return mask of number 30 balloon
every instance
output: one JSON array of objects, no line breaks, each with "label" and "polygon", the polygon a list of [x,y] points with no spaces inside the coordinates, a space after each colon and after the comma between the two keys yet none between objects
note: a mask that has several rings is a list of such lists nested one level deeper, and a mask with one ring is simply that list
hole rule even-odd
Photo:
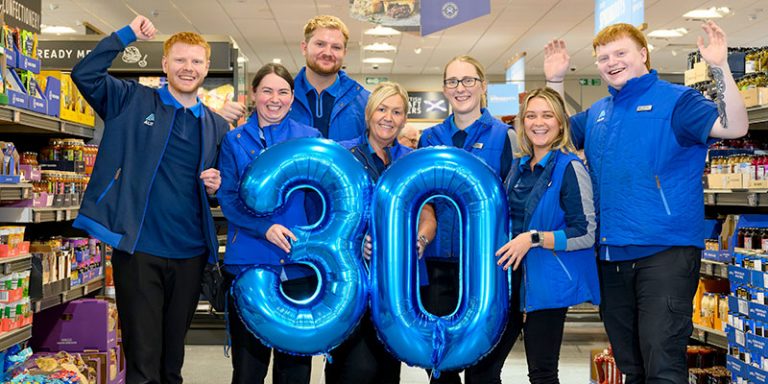
[{"label": "number 30 balloon", "polygon": [[326,207],[318,224],[292,229],[298,240],[293,243],[291,253],[286,256],[287,263],[303,263],[315,269],[319,275],[317,291],[310,298],[300,301],[290,299],[280,291],[279,274],[271,267],[256,266],[241,273],[232,286],[238,313],[247,328],[267,345],[289,353],[308,355],[325,353],[341,343],[355,328],[365,310],[367,299],[367,281],[361,261],[361,240],[366,211],[370,203],[371,183],[365,171],[350,152],[329,140],[319,139],[298,139],[273,146],[255,159],[246,171],[241,186],[240,195],[246,205],[258,215],[269,215],[281,208],[293,190],[308,187],[315,189],[323,198]]},{"label": "number 30 balloon", "polygon": [[[491,169],[475,156],[463,150],[445,147],[434,147],[417,150],[397,161],[382,175],[374,192],[372,217],[374,245],[371,295],[372,317],[381,339],[394,355],[406,363],[439,371],[458,369],[474,364],[495,346],[505,325],[509,302],[509,286],[506,272],[496,265],[495,251],[506,241],[506,228],[508,221],[506,198],[500,181]],[[453,200],[461,218],[462,242],[460,265],[460,296],[457,309],[451,316],[437,317],[425,311],[418,298],[416,232],[420,209],[429,198],[441,195]]]}]

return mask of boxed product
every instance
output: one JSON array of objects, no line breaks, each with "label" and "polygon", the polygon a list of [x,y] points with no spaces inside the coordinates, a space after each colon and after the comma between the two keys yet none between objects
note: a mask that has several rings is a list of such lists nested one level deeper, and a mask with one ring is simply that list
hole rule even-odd
[{"label": "boxed product", "polygon": [[89,126],[95,125],[95,113],[91,107],[84,98],[72,80],[70,74],[59,71],[40,71],[40,78],[45,80],[46,89],[50,78],[58,79],[60,86],[60,103],[59,118]]},{"label": "boxed product", "polygon": [[768,88],[764,87],[755,87],[747,89],[739,91],[744,101],[744,103],[747,108],[752,107],[763,105],[768,105]]},{"label": "boxed product", "polygon": [[35,350],[46,351],[67,351],[78,352],[87,350],[108,351],[115,349],[117,345],[117,312],[114,305],[104,300],[94,299],[80,299],[40,312],[35,318],[31,343]]},{"label": "boxed product", "polygon": [[0,258],[5,257],[14,257],[29,253],[30,242],[24,241],[24,236],[25,226],[0,226]]}]

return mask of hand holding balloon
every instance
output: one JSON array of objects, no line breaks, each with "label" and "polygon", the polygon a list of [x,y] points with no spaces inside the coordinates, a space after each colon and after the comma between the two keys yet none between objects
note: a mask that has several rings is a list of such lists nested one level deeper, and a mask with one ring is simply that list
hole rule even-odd
[{"label": "hand holding balloon", "polygon": [[495,253],[498,258],[497,265],[502,266],[505,271],[512,265],[514,271],[518,268],[523,259],[532,246],[531,239],[531,234],[528,232],[523,232],[508,242]]},{"label": "hand holding balloon", "polygon": [[289,240],[298,241],[297,237],[287,228],[282,225],[278,224],[273,224],[268,230],[265,235],[265,238],[270,242],[278,247],[288,254],[291,250],[291,244]]}]

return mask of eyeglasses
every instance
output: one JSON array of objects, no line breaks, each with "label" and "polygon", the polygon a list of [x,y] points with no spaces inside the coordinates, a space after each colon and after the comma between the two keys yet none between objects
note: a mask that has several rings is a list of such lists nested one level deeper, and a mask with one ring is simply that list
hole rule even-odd
[{"label": "eyeglasses", "polygon": [[475,86],[477,82],[482,82],[483,80],[479,78],[473,77],[465,77],[461,79],[452,78],[444,80],[444,86],[447,88],[457,88],[460,82],[465,88],[470,88]]}]

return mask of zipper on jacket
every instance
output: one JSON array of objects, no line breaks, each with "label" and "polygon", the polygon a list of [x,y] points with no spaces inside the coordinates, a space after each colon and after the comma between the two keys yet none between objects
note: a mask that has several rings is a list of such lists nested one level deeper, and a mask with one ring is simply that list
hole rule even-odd
[{"label": "zipper on jacket", "polygon": [[552,252],[553,256],[558,262],[563,270],[571,281],[573,280],[572,276],[562,261],[554,250]]},{"label": "zipper on jacket", "polygon": [[[136,235],[136,239],[131,249],[130,253],[134,253],[139,240],[144,221],[145,221],[147,208],[149,203],[149,198],[160,164],[165,153],[172,133],[173,125],[175,122],[178,110],[174,110],[174,111],[167,137],[162,150],[151,179],[145,200],[145,204],[144,208]],[[203,146],[201,142],[201,151]]]},{"label": "zipper on jacket", "polygon": [[97,205],[106,195],[113,186],[116,181],[118,180],[121,173],[121,168],[118,168],[113,178],[102,193],[100,195],[96,201]]},{"label": "zipper on jacket", "polygon": [[236,228],[232,237],[231,242],[233,245],[235,242],[237,237],[238,231],[239,229]]},{"label": "zipper on jacket", "polygon": [[655,175],[656,184],[660,194],[664,207],[666,211],[667,215],[671,215],[671,212],[666,198],[663,189],[661,185],[659,176]]}]

